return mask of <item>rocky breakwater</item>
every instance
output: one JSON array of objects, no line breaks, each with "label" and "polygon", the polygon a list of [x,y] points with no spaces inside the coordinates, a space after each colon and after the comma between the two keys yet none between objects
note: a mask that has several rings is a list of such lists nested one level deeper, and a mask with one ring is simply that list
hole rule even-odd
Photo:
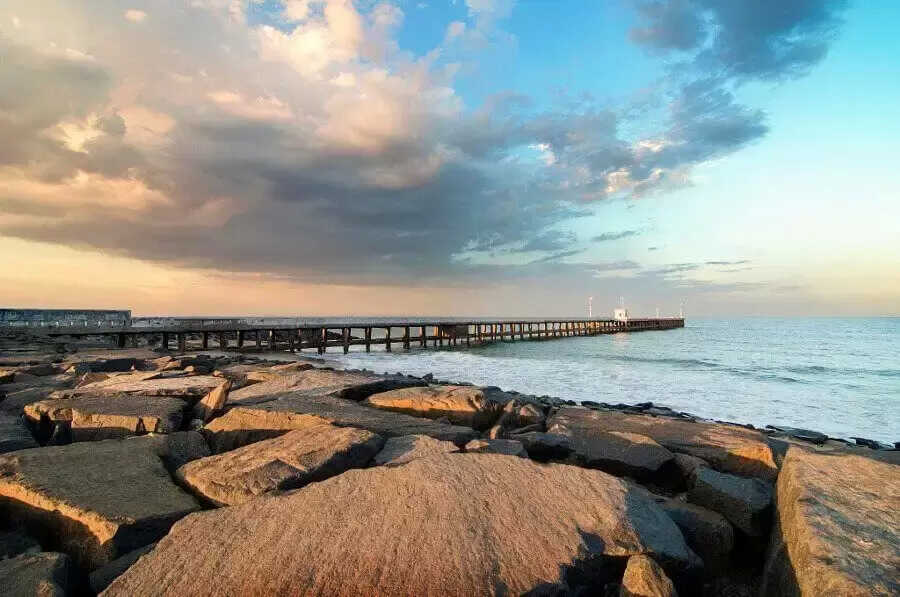
[{"label": "rocky breakwater", "polygon": [[7,595],[65,594],[144,595],[564,595],[890,595],[898,593],[900,476],[895,452],[849,446],[815,434],[760,430],[696,419],[653,406],[575,405],[562,400],[424,378],[329,369],[320,362],[275,363],[252,357],[119,356],[108,357],[6,366],[0,379],[0,505],[0,593]]}]

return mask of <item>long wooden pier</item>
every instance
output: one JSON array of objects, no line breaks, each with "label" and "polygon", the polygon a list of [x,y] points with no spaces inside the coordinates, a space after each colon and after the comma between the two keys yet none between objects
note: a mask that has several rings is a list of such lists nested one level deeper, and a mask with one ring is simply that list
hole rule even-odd
[{"label": "long wooden pier", "polygon": [[513,320],[474,321],[340,321],[288,326],[286,321],[275,325],[246,324],[238,320],[184,320],[175,325],[155,326],[134,326],[110,328],[96,327],[65,327],[43,328],[40,333],[52,337],[76,337],[99,336],[114,337],[119,347],[138,346],[138,337],[147,337],[149,345],[158,342],[163,349],[169,350],[174,340],[177,351],[186,352],[190,340],[192,349],[209,349],[211,341],[220,350],[252,348],[270,351],[284,350],[293,352],[311,349],[323,354],[331,347],[340,347],[347,354],[352,346],[364,346],[367,353],[374,346],[383,346],[389,353],[396,344],[407,350],[416,347],[451,347],[481,345],[494,342],[508,342],[520,340],[546,340],[570,337],[670,329],[684,327],[684,318],[653,318],[622,321],[609,319]]}]

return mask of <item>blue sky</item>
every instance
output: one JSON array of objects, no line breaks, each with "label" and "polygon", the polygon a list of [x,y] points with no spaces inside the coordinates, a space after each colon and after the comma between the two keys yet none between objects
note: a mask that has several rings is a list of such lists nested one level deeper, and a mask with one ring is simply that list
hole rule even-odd
[{"label": "blue sky", "polygon": [[[601,306],[624,296],[636,312],[673,311],[683,301],[694,314],[897,314],[900,303],[900,187],[896,175],[900,80],[896,63],[900,5],[889,1],[777,0],[745,4],[722,0],[616,0],[607,2],[291,0],[167,2],[51,2],[51,8],[13,0],[0,9],[0,50],[10,57],[0,67],[0,109],[10,116],[0,130],[11,141],[0,158],[0,263],[11,303],[36,306],[122,306],[145,312],[365,314],[422,313],[528,315],[579,313],[588,294]],[[71,260],[120,273],[121,281],[86,280],[61,265]],[[260,299],[260,288],[277,289],[278,298]]]}]

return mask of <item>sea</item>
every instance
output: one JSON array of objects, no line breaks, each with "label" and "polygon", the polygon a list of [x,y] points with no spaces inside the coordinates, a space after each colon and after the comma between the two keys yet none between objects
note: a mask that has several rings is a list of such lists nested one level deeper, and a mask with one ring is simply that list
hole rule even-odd
[{"label": "sea", "polygon": [[385,353],[381,346],[367,354],[356,345],[347,356],[332,347],[326,357],[348,367],[420,375],[432,373],[434,378],[498,386],[504,389],[581,401],[634,404],[648,401],[705,418],[760,426],[773,425],[810,429],[841,438],[862,437],[892,444],[900,439],[900,318],[746,318],[687,318],[685,328],[537,341],[500,342],[471,348],[416,348]]}]

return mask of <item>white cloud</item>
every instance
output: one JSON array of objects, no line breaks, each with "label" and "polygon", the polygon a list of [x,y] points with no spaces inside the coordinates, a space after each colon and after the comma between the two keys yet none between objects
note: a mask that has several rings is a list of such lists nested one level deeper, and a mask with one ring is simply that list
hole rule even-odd
[{"label": "white cloud", "polygon": [[141,10],[134,9],[130,9],[125,11],[124,18],[130,22],[139,23],[143,22],[147,18],[147,13]]}]

